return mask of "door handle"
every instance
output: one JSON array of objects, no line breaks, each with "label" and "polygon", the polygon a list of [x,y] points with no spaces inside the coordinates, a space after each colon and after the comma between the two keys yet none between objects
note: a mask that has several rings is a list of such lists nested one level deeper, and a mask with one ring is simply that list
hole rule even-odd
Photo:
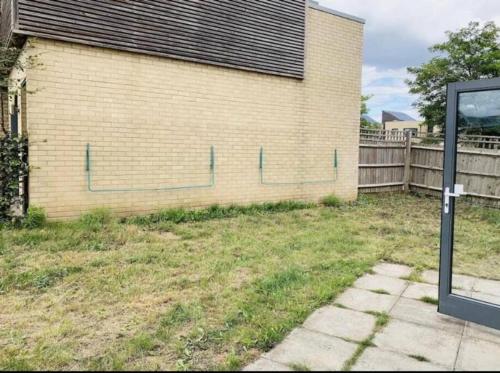
[{"label": "door handle", "polygon": [[464,191],[464,185],[460,184],[455,184],[453,193],[452,194],[449,187],[445,187],[444,200],[444,212],[445,214],[449,214],[450,206],[450,197],[458,198],[467,194]]}]

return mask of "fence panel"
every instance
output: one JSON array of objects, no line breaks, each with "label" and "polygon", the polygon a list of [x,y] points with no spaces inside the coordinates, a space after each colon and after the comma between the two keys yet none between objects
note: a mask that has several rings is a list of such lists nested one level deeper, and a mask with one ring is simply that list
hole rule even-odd
[{"label": "fence panel", "polygon": [[[406,140],[412,142],[411,147],[406,147],[407,143],[401,133],[388,132],[382,130],[372,131],[362,130],[360,142],[359,187],[360,192],[367,193],[395,191],[405,190],[405,183],[409,186],[408,190],[440,195],[442,190],[443,164],[444,149],[440,141],[430,141],[436,145],[426,146],[421,137]],[[474,137],[460,138],[457,163],[457,183],[464,184],[470,201],[500,208],[500,150],[497,146],[500,138],[490,137],[484,138]]]}]

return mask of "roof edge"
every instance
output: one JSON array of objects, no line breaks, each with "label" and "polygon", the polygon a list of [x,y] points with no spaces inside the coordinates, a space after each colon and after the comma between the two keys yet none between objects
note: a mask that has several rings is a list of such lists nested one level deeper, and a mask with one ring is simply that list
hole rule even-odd
[{"label": "roof edge", "polygon": [[331,9],[331,8],[320,5],[318,1],[314,0],[308,0],[308,3],[309,7],[318,10],[343,18],[356,22],[363,24],[366,24],[366,20],[362,18],[358,17],[345,13]]}]

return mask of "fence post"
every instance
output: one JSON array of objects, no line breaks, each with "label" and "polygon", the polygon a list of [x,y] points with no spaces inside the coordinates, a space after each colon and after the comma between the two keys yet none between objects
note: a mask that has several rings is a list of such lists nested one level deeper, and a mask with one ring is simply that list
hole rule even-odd
[{"label": "fence post", "polygon": [[411,131],[407,131],[405,135],[406,146],[405,157],[404,181],[404,191],[407,193],[411,192],[410,191],[411,171],[411,160],[412,138],[412,133]]}]

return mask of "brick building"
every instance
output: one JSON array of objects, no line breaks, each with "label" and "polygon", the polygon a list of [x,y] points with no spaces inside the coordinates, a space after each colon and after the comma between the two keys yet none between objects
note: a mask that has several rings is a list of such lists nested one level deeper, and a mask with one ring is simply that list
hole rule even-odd
[{"label": "brick building", "polygon": [[272,1],[221,1],[208,6],[196,1],[99,1],[99,8],[93,1],[2,1],[2,37],[6,43],[28,44],[20,59],[35,56],[36,63],[26,69],[12,71],[12,80],[19,91],[17,110],[23,111],[17,128],[29,136],[31,172],[29,186],[30,204],[44,207],[51,218],[70,218],[97,207],[106,207],[121,215],[152,212],[160,208],[181,206],[198,207],[214,204],[245,203],[294,199],[315,200],[332,193],[351,201],[357,197],[359,118],[361,83],[363,20],[302,0]]}]

